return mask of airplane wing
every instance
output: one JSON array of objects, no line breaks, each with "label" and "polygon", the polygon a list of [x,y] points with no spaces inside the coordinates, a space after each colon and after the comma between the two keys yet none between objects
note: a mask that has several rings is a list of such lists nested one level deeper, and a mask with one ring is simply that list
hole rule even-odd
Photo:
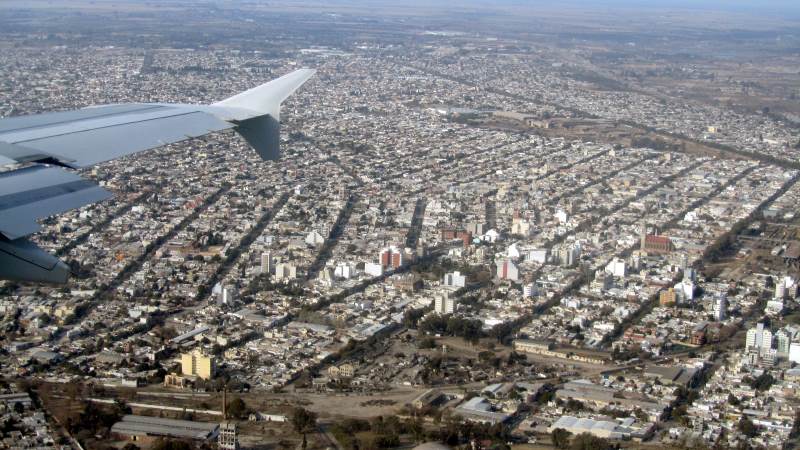
[{"label": "airplane wing", "polygon": [[41,250],[24,237],[40,230],[38,220],[108,198],[111,193],[71,171],[127,155],[219,131],[233,129],[243,136],[263,159],[274,160],[279,159],[279,116],[281,103],[315,73],[310,69],[301,69],[212,105],[162,104],[122,104],[91,107],[78,110],[0,119],[0,165],[12,168],[0,174],[0,279],[63,283],[69,276],[69,268],[55,257]]}]

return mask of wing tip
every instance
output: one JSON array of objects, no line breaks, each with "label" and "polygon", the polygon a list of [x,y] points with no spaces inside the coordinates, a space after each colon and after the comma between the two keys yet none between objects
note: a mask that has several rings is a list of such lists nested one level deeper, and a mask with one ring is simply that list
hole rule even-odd
[{"label": "wing tip", "polygon": [[213,106],[240,108],[262,114],[271,114],[275,112],[283,102],[312,77],[316,73],[316,69],[304,67],[293,71],[287,74],[263,84],[220,101],[213,104]]}]

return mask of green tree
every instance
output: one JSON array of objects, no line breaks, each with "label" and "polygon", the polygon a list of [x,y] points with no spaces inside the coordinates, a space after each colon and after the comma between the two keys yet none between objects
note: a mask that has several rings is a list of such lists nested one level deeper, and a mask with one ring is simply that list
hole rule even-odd
[{"label": "green tree", "polygon": [[246,418],[248,413],[246,404],[241,398],[237,397],[229,402],[228,401],[227,410],[230,416],[238,419],[242,419]]},{"label": "green tree", "polygon": [[670,419],[684,425],[688,424],[687,412],[687,408],[686,404],[681,404],[671,409],[670,415]]},{"label": "green tree", "polygon": [[397,433],[391,432],[393,433],[380,434],[372,436],[371,440],[367,443],[366,447],[369,448],[385,449],[397,447],[400,443],[400,439]]},{"label": "green tree", "polygon": [[745,416],[743,416],[740,420],[737,426],[738,430],[743,434],[748,437],[752,438],[758,435],[758,430],[754,423],[750,419]]},{"label": "green tree", "polygon": [[791,429],[789,437],[793,439],[799,437],[800,437],[800,411],[797,411],[795,417],[792,429]]},{"label": "green tree", "polygon": [[490,331],[491,336],[496,338],[498,343],[502,344],[513,335],[514,331],[514,325],[508,322],[504,322],[494,326]]},{"label": "green tree", "polygon": [[425,434],[424,425],[422,419],[417,417],[417,418],[412,419],[407,423],[407,427],[409,432],[413,437],[415,444],[423,441]]},{"label": "green tree", "polygon": [[436,340],[431,337],[425,337],[419,341],[418,347],[421,349],[432,349],[436,347]]},{"label": "green tree", "polygon": [[479,352],[478,357],[482,362],[487,362],[491,360],[491,359],[495,357],[495,353],[491,351],[483,351]]},{"label": "green tree", "polygon": [[570,446],[568,447],[572,450],[611,450],[615,448],[609,441],[587,433],[581,433],[573,438]]},{"label": "green tree", "polygon": [[578,412],[584,410],[584,404],[581,402],[577,400],[569,398],[566,403],[565,408],[567,411],[571,411]]},{"label": "green tree", "polygon": [[555,399],[555,388],[551,383],[546,383],[539,391],[534,398],[534,402],[540,405],[544,405]]},{"label": "green tree", "polygon": [[551,433],[551,440],[554,446],[560,449],[564,449],[568,448],[571,434],[570,432],[562,428],[555,428]]},{"label": "green tree", "polygon": [[413,309],[405,311],[403,319],[403,325],[408,328],[416,329],[418,324],[420,320],[424,315],[426,311],[421,308],[419,309]]},{"label": "green tree", "polygon": [[306,433],[316,428],[317,417],[316,413],[307,410],[301,407],[298,407],[293,410],[291,417],[291,422],[294,430],[298,433]]},{"label": "green tree", "polygon": [[775,380],[771,374],[764,372],[750,383],[750,388],[760,391],[766,391],[774,384]]},{"label": "green tree", "polygon": [[164,439],[160,439],[155,442],[151,448],[153,450],[192,450],[193,446],[187,442],[179,440]]}]

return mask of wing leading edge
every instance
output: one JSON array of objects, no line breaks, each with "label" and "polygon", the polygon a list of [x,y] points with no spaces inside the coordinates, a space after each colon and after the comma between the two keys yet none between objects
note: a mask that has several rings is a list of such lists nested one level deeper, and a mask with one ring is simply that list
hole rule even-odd
[{"label": "wing leading edge", "polygon": [[109,198],[111,193],[66,169],[84,167],[138,152],[228,129],[236,130],[265,160],[277,160],[280,155],[280,104],[314,74],[314,69],[301,69],[257,87],[211,105],[161,104],[125,104],[91,107],[78,110],[0,119],[0,166],[23,164],[27,166],[0,173],[0,279],[61,283],[67,280],[70,270],[65,264],[37,247],[24,237],[40,230],[37,220]]}]

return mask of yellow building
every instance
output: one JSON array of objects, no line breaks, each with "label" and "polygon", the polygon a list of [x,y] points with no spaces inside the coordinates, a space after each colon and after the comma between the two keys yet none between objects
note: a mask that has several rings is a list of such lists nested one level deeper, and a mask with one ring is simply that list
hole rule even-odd
[{"label": "yellow building", "polygon": [[69,305],[62,305],[54,309],[54,313],[55,317],[62,320],[71,315],[74,315],[76,309],[74,303]]},{"label": "yellow building", "polygon": [[676,294],[674,288],[670,288],[659,293],[659,302],[661,306],[674,305],[676,302]]},{"label": "yellow building", "polygon": [[351,378],[354,376],[355,370],[354,366],[352,364],[346,363],[339,366],[339,373],[341,377],[346,378]]},{"label": "yellow building", "polygon": [[175,374],[166,374],[164,381],[164,387],[175,388],[188,388],[190,385],[190,380],[183,376]]},{"label": "yellow building", "polygon": [[355,367],[351,364],[345,363],[339,366],[331,366],[328,370],[328,376],[334,379],[345,378],[352,378],[355,373]]},{"label": "yellow building", "polygon": [[201,379],[207,380],[213,378],[216,369],[214,360],[212,356],[208,356],[199,351],[198,349],[190,353],[185,353],[181,355],[182,371],[183,375],[188,376],[194,376]]}]

